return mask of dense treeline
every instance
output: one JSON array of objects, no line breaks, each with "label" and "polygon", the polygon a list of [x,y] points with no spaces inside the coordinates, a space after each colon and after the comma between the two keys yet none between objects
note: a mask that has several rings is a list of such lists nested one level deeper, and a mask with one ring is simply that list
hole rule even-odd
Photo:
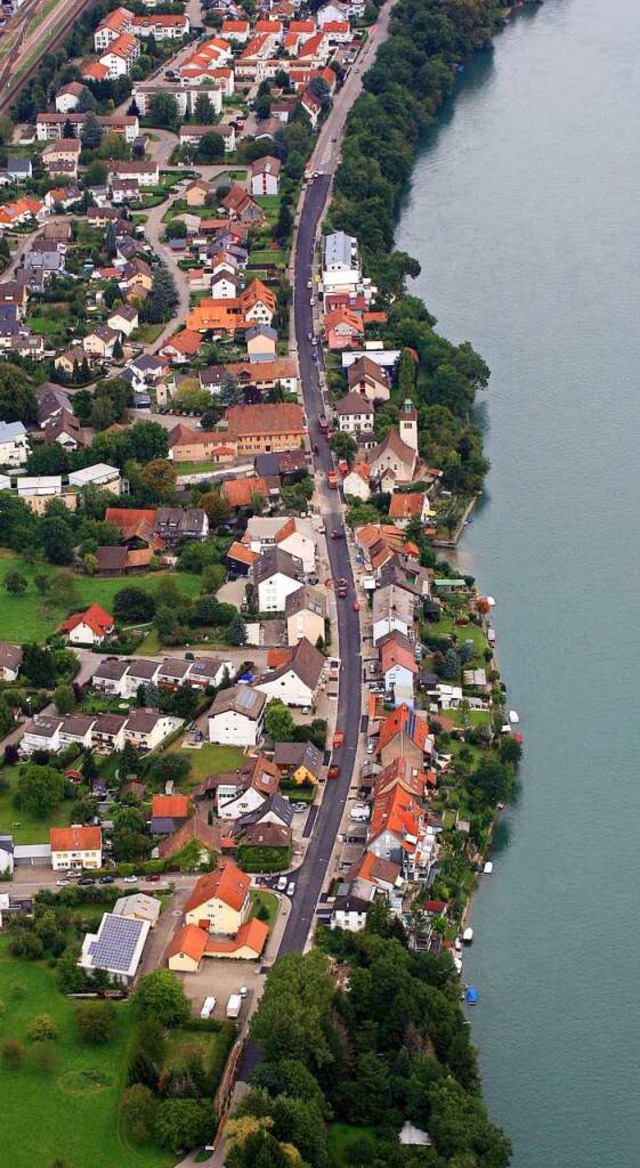
[{"label": "dense treeline", "polygon": [[[460,1002],[460,984],[449,956],[412,952],[405,945],[403,931],[381,903],[371,910],[367,930],[359,935],[338,931],[322,934],[321,943],[333,960],[317,949],[305,956],[293,954],[281,959],[271,973],[250,1030],[264,1057],[253,1076],[252,1090],[228,1126],[228,1168],[259,1164],[301,1163],[292,1155],[287,1159],[287,1145],[293,1145],[304,1164],[314,1168],[330,1168],[339,1161],[332,1145],[330,1123],[350,1124],[353,1141],[346,1164],[384,1168],[504,1168],[510,1157],[510,1141],[489,1121],[480,1094],[476,1057]],[[406,1119],[431,1135],[432,1147],[402,1147],[397,1137]]]},{"label": "dense treeline", "polygon": [[423,133],[433,124],[436,113],[453,88],[458,63],[472,52],[488,45],[500,19],[500,5],[490,0],[400,0],[391,19],[389,39],[379,48],[375,64],[364,78],[364,92],[350,113],[329,221],[332,227],[344,230],[358,237],[367,274],[371,275],[388,307],[388,320],[379,333],[387,345],[404,349],[396,391],[390,404],[377,413],[376,428],[379,439],[397,422],[398,405],[408,393],[413,396],[420,413],[420,454],[444,472],[444,484],[455,491],[472,492],[479,490],[490,465],[483,455],[481,433],[469,419],[477,390],[487,386],[490,369],[467,342],[456,347],[434,331],[435,321],[420,300],[406,294],[405,279],[419,275],[419,263],[393,247],[395,224]]}]

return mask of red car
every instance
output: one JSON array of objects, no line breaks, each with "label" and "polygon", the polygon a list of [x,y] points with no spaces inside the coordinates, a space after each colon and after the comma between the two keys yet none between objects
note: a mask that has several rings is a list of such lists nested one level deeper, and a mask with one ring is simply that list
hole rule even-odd
[{"label": "red car", "polygon": [[328,771],[328,780],[334,780],[339,778],[341,771],[340,765],[331,765]]},{"label": "red car", "polygon": [[353,611],[356,612],[360,611],[360,606],[359,602],[355,601],[352,606]]}]

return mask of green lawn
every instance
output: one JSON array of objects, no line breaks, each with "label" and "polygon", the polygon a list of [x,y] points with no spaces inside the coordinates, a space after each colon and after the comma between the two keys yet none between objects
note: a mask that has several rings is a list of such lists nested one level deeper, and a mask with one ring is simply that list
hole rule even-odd
[{"label": "green lawn", "polygon": [[253,890],[250,894],[252,906],[250,917],[255,917],[260,906],[264,906],[270,914],[266,922],[271,933],[277,917],[280,903],[276,895],[267,891],[257,890]]},{"label": "green lawn", "polygon": [[246,759],[240,747],[206,743],[198,750],[194,749],[180,749],[180,738],[170,747],[170,751],[177,751],[191,762],[192,770],[191,781],[194,785],[210,775],[223,771],[229,771],[238,769]]},{"label": "green lawn", "polygon": [[[119,1030],[116,1040],[105,1046],[88,1046],[77,1038],[74,1020],[74,1005],[57,991],[53,972],[41,963],[18,962],[9,956],[6,936],[0,938],[0,997],[5,1007],[2,1017],[2,1038],[15,1038],[25,1043],[25,1060],[19,1069],[2,1071],[3,1161],[15,1168],[30,1168],[51,1163],[57,1157],[76,1168],[166,1168],[176,1159],[152,1147],[134,1148],[123,1137],[117,1121],[117,1107],[130,1021],[130,1005],[118,1003]],[[39,1070],[33,1064],[33,1048],[24,1038],[30,1021],[41,1012],[50,1015],[59,1027],[59,1038],[55,1044],[55,1062],[51,1070]],[[17,984],[25,995],[19,998],[13,993]]]},{"label": "green lawn", "polygon": [[[189,475],[211,473],[220,469],[220,464],[209,461],[203,461],[201,462],[176,462],[174,465],[177,475]],[[189,426],[194,424],[195,419],[188,419],[185,424]],[[175,423],[178,424],[178,418]]]},{"label": "green lawn", "polygon": [[[77,575],[68,569],[58,569],[48,565],[37,564],[31,565],[8,553],[0,553],[0,581],[10,569],[17,569],[28,581],[27,591],[20,596],[10,596],[3,589],[0,595],[0,639],[21,643],[32,641],[43,641],[52,633],[65,617],[67,610],[53,609],[45,604],[33,585],[33,577],[44,569],[49,576],[60,575],[68,578],[78,598],[78,608],[96,602],[110,612],[115,593],[133,582],[128,578],[110,578],[100,579]],[[185,573],[171,573],[182,590],[190,596],[198,595],[201,587],[201,577]],[[154,593],[167,572],[135,577],[135,586]]]},{"label": "green lawn", "polygon": [[165,327],[163,323],[155,324],[143,323],[134,330],[131,336],[131,340],[149,344],[153,344],[160,335]]},{"label": "green lawn", "polygon": [[328,1135],[329,1150],[334,1161],[341,1168],[351,1168],[352,1162],[350,1155],[351,1147],[366,1138],[370,1140],[375,1147],[376,1141],[375,1128],[366,1126],[362,1127],[340,1123],[330,1124]]},{"label": "green lawn", "polygon": [[251,263],[284,265],[286,260],[284,251],[280,250],[275,250],[263,249],[251,252]]},{"label": "green lawn", "polygon": [[[479,661],[488,645],[483,629],[479,626],[472,622],[465,624],[456,624],[450,616],[441,619],[430,627],[430,632],[437,636],[455,635],[458,645],[462,645],[468,640],[472,641],[474,653],[480,664],[484,665],[484,661]],[[473,667],[471,663],[464,668]]]},{"label": "green lawn", "polygon": [[[0,793],[0,833],[10,833],[16,844],[48,843],[50,826],[65,826],[70,824],[72,801],[65,801],[55,808],[47,818],[38,818],[25,810],[16,808],[13,803],[19,776],[19,766],[4,767],[0,772],[1,777],[8,782],[7,789]],[[13,823],[20,823],[21,827],[13,827]]]}]

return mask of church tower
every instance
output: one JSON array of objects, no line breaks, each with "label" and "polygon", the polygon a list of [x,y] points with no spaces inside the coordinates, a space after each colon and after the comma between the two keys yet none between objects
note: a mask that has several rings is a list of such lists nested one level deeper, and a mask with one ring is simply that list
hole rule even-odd
[{"label": "church tower", "polygon": [[399,415],[399,436],[417,455],[418,451],[418,416],[411,399],[407,398],[404,402]]}]

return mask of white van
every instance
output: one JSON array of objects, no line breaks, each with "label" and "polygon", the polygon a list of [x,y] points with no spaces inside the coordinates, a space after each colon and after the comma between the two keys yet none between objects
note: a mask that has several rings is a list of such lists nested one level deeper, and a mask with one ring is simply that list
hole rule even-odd
[{"label": "white van", "polygon": [[209,1019],[214,1010],[216,1005],[216,998],[213,996],[207,996],[204,1001],[200,1014],[200,1019]]}]

